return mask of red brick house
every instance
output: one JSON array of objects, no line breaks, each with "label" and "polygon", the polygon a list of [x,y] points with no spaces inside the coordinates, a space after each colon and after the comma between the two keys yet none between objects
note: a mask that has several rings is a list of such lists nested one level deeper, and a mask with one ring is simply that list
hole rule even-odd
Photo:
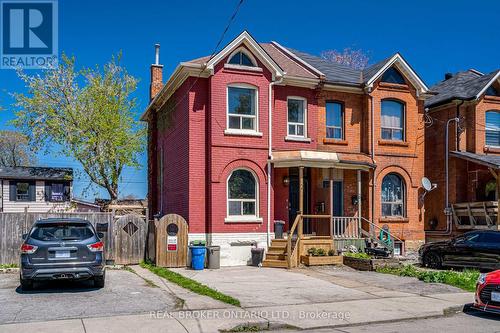
[{"label": "red brick house", "polygon": [[[500,179],[498,175],[500,164],[500,70],[487,74],[472,69],[454,74],[446,74],[445,79],[431,88],[432,97],[426,100],[427,117],[426,136],[426,174],[438,187],[426,196],[426,234],[429,239],[446,238],[451,235],[475,229],[497,228],[500,224],[498,218],[498,207]],[[446,164],[446,135],[448,131],[448,168]]]},{"label": "red brick house", "polygon": [[243,32],[213,57],[205,57],[181,63],[163,85],[162,68],[158,61],[151,68],[151,102],[143,116],[148,123],[149,211],[153,214],[178,213],[188,221],[190,239],[203,239],[214,245],[221,245],[221,264],[226,265],[245,264],[250,256],[250,244],[254,242],[268,248],[274,235],[274,220],[285,221],[285,231],[295,230],[302,245],[290,244],[292,240],[274,242],[269,250],[267,264],[277,266],[299,260],[308,240],[339,247],[378,234],[381,227],[387,225],[392,236],[404,243],[396,246],[398,252],[403,246],[413,250],[424,241],[424,221],[420,182],[424,174],[424,98],[428,88],[399,53],[363,70],[356,70],[298,51],[287,48],[275,42],[258,44],[248,32]]}]

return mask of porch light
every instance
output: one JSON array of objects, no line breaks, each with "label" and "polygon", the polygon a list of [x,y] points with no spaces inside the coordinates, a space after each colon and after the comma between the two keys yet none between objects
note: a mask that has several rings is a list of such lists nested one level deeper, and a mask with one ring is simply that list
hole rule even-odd
[{"label": "porch light", "polygon": [[284,176],[286,177],[283,177],[283,185],[285,186],[289,186],[290,182],[290,178],[288,176]]}]

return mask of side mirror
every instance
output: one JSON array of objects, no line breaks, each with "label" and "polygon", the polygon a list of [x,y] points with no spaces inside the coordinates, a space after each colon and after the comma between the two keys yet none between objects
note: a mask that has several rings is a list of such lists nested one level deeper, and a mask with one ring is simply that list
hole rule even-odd
[{"label": "side mirror", "polygon": [[105,237],[104,233],[102,232],[97,232],[97,236],[101,239]]},{"label": "side mirror", "polygon": [[29,233],[25,233],[23,234],[22,235],[22,239],[25,240],[27,238],[28,234]]}]

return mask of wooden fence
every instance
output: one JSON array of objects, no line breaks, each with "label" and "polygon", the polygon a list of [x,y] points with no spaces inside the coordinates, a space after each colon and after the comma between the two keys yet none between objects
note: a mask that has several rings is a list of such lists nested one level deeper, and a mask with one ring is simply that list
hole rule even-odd
[{"label": "wooden fence", "polygon": [[106,259],[117,264],[135,264],[143,260],[146,243],[146,239],[148,226],[144,216],[134,214],[130,214],[122,216],[116,216],[112,213],[91,212],[85,213],[0,213],[0,264],[18,264],[19,260],[19,250],[22,243],[22,235],[28,232],[34,222],[40,219],[51,218],[81,218],[89,221],[100,231],[104,233],[105,251]]}]

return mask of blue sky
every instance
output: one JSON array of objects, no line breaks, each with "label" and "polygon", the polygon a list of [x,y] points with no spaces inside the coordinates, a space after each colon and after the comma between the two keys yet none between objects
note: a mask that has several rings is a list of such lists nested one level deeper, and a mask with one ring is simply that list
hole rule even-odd
[{"label": "blue sky", "polygon": [[[225,37],[222,47],[243,30],[247,30],[260,42],[275,40],[284,45],[315,54],[327,49],[360,48],[369,53],[371,64],[398,51],[406,58],[427,84],[431,85],[442,79],[444,73],[474,68],[487,73],[500,67],[500,43],[497,23],[500,12],[500,1],[486,0],[473,2],[464,0],[404,1],[389,0],[369,1],[275,1],[245,0],[236,18]],[[164,66],[164,79],[168,77],[178,62],[211,54],[238,0],[189,1],[165,1],[155,0],[127,1],[59,0],[59,51],[76,56],[78,65],[89,66],[105,63],[113,54],[123,50],[123,63],[131,74],[140,79],[139,87],[135,95],[139,101],[138,116],[148,103],[149,66],[154,60],[154,43],[161,43],[161,62]],[[7,121],[13,117],[9,92],[23,91],[23,86],[13,70],[0,70],[0,105],[6,109],[0,113],[0,128],[8,128]],[[119,195],[133,194],[143,198],[147,193],[146,174],[146,156],[141,159],[144,166],[141,170],[125,169]],[[40,165],[80,167],[71,159],[48,155],[39,157]],[[75,195],[81,197],[87,181],[83,179],[75,181]],[[102,190],[99,196],[106,196]]]}]

